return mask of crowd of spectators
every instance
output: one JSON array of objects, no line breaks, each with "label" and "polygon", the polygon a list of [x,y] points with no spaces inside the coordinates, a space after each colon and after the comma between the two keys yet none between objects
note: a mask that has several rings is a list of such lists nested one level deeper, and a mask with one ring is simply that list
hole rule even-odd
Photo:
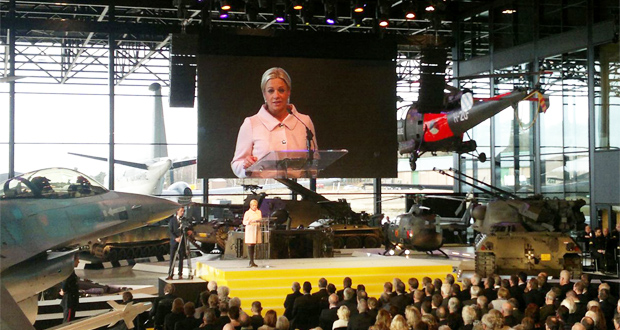
[{"label": "crowd of spectators", "polygon": [[261,301],[253,301],[247,310],[243,309],[240,298],[230,298],[228,287],[220,287],[213,281],[208,283],[207,290],[201,293],[197,302],[185,302],[174,295],[174,287],[169,284],[165,289],[166,294],[155,301],[151,314],[156,330],[373,330],[600,330],[620,330],[620,305],[617,298],[611,293],[609,284],[593,285],[588,274],[582,274],[578,281],[571,282],[569,271],[561,271],[558,285],[547,283],[547,274],[541,273],[537,276],[528,278],[524,272],[503,279],[498,276],[491,276],[483,280],[477,273],[457,284],[453,275],[449,273],[444,279],[425,277],[420,280],[411,277],[406,283],[397,278],[385,283],[380,297],[369,297],[363,284],[353,287],[352,278],[346,277],[340,290],[323,278],[318,281],[318,287],[314,291],[311,282],[292,283],[292,292],[283,298],[284,314],[279,316],[273,309],[263,313]]}]

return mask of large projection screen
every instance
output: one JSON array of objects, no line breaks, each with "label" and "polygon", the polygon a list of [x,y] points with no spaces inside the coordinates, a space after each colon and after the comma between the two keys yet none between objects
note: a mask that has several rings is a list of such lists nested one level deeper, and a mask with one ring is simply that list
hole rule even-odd
[{"label": "large projection screen", "polygon": [[[262,44],[271,49],[273,54],[296,55],[292,56],[259,56],[239,55],[240,51],[226,52],[219,49],[200,54],[198,60],[198,150],[198,176],[204,178],[235,178],[230,166],[234,153],[238,131],[244,119],[257,113],[263,101],[260,85],[261,76],[265,70],[275,66],[284,68],[291,76],[292,85],[290,102],[302,113],[310,116],[314,124],[319,149],[347,149],[349,153],[322,172],[319,177],[362,178],[397,177],[396,106],[396,78],[395,59],[370,59],[346,54],[347,48],[355,51],[355,47],[343,47],[336,58],[330,58],[315,49],[310,51],[316,57],[301,57],[296,53],[304,51],[297,46],[295,52],[282,52],[281,47],[269,45],[269,41],[284,44],[281,39],[258,37],[248,44],[246,36],[237,40],[232,36],[227,41],[227,47],[234,49],[235,42],[241,43],[237,47],[250,49]],[[369,49],[378,45],[364,41]],[[265,50],[260,50],[261,55],[267,55]],[[320,43],[310,45],[321,47]]]}]

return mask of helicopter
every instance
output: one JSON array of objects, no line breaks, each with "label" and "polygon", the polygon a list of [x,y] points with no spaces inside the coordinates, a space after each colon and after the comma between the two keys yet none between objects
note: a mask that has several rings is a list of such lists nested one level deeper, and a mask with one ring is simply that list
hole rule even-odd
[{"label": "helicopter", "polygon": [[[400,249],[402,254],[412,250],[423,252],[432,255],[434,251],[438,251],[447,258],[447,254],[441,250],[444,242],[444,229],[452,230],[453,226],[458,225],[469,226],[471,211],[475,204],[470,194],[463,196],[429,195],[421,194],[413,196],[413,203],[407,213],[398,215],[394,221],[384,224],[385,248],[383,255],[393,254],[395,249]],[[442,205],[444,217],[433,212],[433,205]],[[450,212],[454,212],[455,217],[450,217]],[[469,201],[469,205],[465,206]]]},{"label": "helicopter", "polygon": [[[461,90],[445,83],[446,51],[439,48],[431,48],[421,50],[420,95],[424,95],[411,105],[403,119],[398,120],[397,131],[400,154],[410,154],[410,166],[412,170],[416,170],[416,162],[419,157],[428,152],[434,155],[438,152],[472,153],[476,151],[477,145],[474,139],[464,141],[464,136],[468,130],[505,109],[523,100],[538,101],[539,112],[545,112],[548,106],[548,98],[538,83],[534,89],[518,88],[511,92],[484,99],[474,99],[472,91],[468,89]],[[546,71],[511,74],[493,74],[453,78],[460,79],[525,76],[532,75],[542,75]],[[480,162],[485,162],[487,158],[485,153],[480,153],[476,156]],[[448,93],[443,92],[448,89]]]}]

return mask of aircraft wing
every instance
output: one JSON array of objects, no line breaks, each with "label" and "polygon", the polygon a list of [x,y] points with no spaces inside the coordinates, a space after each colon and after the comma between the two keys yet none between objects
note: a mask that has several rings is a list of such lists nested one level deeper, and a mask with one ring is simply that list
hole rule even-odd
[{"label": "aircraft wing", "polygon": [[172,163],[172,167],[173,169],[180,168],[187,166],[196,164],[197,162],[196,158],[192,158],[194,159],[189,159],[180,161],[176,161]]},{"label": "aircraft wing", "polygon": [[47,330],[83,330],[96,329],[105,326],[110,327],[120,321],[124,321],[128,329],[134,329],[133,321],[135,317],[151,308],[151,303],[140,303],[136,304],[130,303],[126,305],[121,305],[113,301],[109,301],[108,304],[113,307],[112,311],[107,312],[94,316],[59,325]]},{"label": "aircraft wing", "polygon": [[0,328],[6,330],[34,330],[33,326],[22,311],[11,295],[8,291],[3,284],[0,284],[1,288],[1,293],[0,297],[2,304],[2,308]]},{"label": "aircraft wing", "polygon": [[[140,169],[146,170],[148,169],[147,164],[142,163],[132,162],[115,159],[115,164],[118,164],[127,166]],[[104,157],[101,157],[88,155],[76,153],[68,152],[69,154],[77,156],[96,160],[103,161],[107,161],[108,159]]]}]

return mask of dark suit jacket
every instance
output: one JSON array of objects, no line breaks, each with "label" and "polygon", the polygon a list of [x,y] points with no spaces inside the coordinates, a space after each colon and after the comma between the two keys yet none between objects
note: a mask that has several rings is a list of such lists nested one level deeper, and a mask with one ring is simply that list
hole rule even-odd
[{"label": "dark suit jacket", "polygon": [[340,301],[337,306],[339,307],[343,305],[347,306],[350,312],[350,317],[354,315],[358,314],[357,307],[357,301],[354,297],[350,300]]},{"label": "dark suit jacket", "polygon": [[283,315],[287,317],[287,319],[292,320],[292,318],[293,306],[295,301],[298,297],[302,296],[302,293],[298,291],[292,293],[287,295],[284,302],[285,311]]},{"label": "dark suit jacket", "polygon": [[541,292],[537,290],[532,290],[524,294],[524,299],[525,307],[531,303],[532,303],[536,304],[539,308],[545,305],[545,295]]},{"label": "dark suit jacket", "polygon": [[399,314],[404,316],[404,311],[405,313],[406,306],[412,303],[409,296],[405,294],[400,294],[390,299],[389,305],[397,307],[398,311],[398,315]]},{"label": "dark suit jacket", "polygon": [[555,305],[551,304],[552,305],[545,305],[542,307],[541,307],[539,312],[540,322],[543,323],[545,322],[548,316],[554,316],[556,312],[556,310]]},{"label": "dark suit jacket", "polygon": [[331,330],[332,328],[333,323],[338,319],[337,312],[338,311],[338,307],[333,307],[335,308],[323,309],[321,312],[319,319],[319,326],[324,330]]},{"label": "dark suit jacket", "polygon": [[250,318],[250,322],[253,329],[256,330],[261,326],[264,325],[264,318],[260,315],[252,315]]},{"label": "dark suit jacket", "polygon": [[317,301],[309,294],[305,294],[299,297],[295,300],[292,313],[291,328],[293,329],[308,330],[317,326],[320,312],[319,306]]},{"label": "dark suit jacket", "polygon": [[202,322],[202,320],[196,319],[192,316],[190,317],[186,317],[183,320],[176,322],[174,329],[175,330],[191,330],[197,327],[199,327]]},{"label": "dark suit jacket", "polygon": [[320,289],[320,290],[312,294],[312,297],[319,303],[320,309],[321,310],[328,308],[329,308],[329,304],[328,300],[329,294],[326,289]]},{"label": "dark suit jacket", "polygon": [[366,312],[364,313],[358,314],[351,317],[348,323],[347,330],[366,330],[375,323],[375,320]]},{"label": "dark suit jacket", "polygon": [[171,313],[167,315],[166,315],[164,323],[164,330],[175,330],[175,324],[179,321],[185,319],[185,315],[182,313]]}]

